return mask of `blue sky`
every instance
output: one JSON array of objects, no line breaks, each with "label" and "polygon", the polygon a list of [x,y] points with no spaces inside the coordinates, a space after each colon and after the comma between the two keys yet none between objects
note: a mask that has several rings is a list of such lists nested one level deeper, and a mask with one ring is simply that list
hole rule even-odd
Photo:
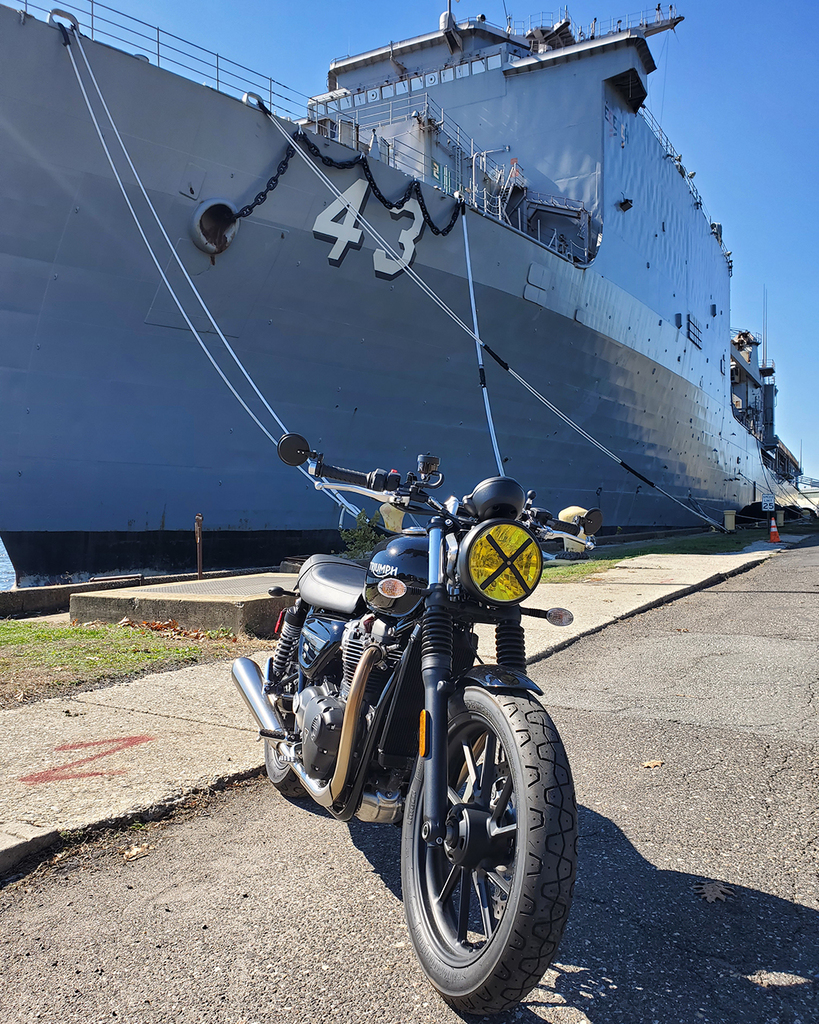
[{"label": "blue sky", "polygon": [[[720,0],[680,0],[675,9],[686,18],[677,29],[648,40],[659,69],[650,76],[648,105],[696,178],[697,187],[712,218],[723,223],[724,241],[733,254],[732,327],[763,331],[763,287],[768,295],[768,356],[775,361],[778,390],[777,432],[798,458],[801,446],[805,473],[819,478],[818,396],[819,346],[811,310],[819,298],[814,221],[819,160],[819,78],[815,48],[816,6],[807,0],[724,2]],[[447,0],[329,2],[320,0],[301,5],[281,0],[172,0],[112,0],[112,6],[275,78],[307,94],[324,90],[329,62],[342,54],[358,52],[435,29]],[[584,1],[568,4],[571,18],[582,25],[639,12],[641,4]],[[484,13],[494,24],[505,24],[504,0],[463,0],[452,5],[456,18]],[[551,5],[505,0],[508,13],[518,21]]]}]

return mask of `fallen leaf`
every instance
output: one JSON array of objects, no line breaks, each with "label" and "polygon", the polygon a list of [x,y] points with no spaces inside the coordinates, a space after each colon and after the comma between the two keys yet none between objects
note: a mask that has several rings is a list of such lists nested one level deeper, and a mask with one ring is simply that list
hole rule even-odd
[{"label": "fallen leaf", "polygon": [[664,765],[665,762],[661,760],[655,760],[653,761],[647,761],[642,763],[641,768],[656,769]]},{"label": "fallen leaf", "polygon": [[729,886],[724,883],[715,881],[709,881],[694,883],[693,888],[695,893],[699,895],[709,903],[713,903],[718,900],[725,902],[727,898],[735,895],[734,890]]},{"label": "fallen leaf", "polygon": [[147,856],[154,847],[153,845],[146,844],[130,846],[123,854],[123,859],[127,862]]}]

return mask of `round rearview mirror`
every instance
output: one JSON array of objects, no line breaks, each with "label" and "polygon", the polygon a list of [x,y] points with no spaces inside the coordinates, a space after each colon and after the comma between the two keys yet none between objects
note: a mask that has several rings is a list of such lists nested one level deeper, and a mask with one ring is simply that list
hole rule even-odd
[{"label": "round rearview mirror", "polygon": [[295,433],[287,433],[282,436],[277,445],[277,452],[280,459],[289,466],[300,466],[306,462],[310,454],[310,446],[304,437]]},{"label": "round rearview mirror", "polygon": [[603,522],[603,512],[598,508],[594,508],[587,511],[585,515],[579,520],[585,532],[588,536],[594,536],[602,526]]}]

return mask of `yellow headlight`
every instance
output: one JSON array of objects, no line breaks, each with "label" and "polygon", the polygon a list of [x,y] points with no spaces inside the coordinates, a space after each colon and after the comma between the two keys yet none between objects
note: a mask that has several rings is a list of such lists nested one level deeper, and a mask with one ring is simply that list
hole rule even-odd
[{"label": "yellow headlight", "polygon": [[521,602],[532,593],[538,584],[542,573],[542,555],[536,539],[528,530],[518,524],[505,521],[495,521],[475,527],[463,541],[459,558],[459,571],[462,582],[471,595],[492,604],[508,604]]}]

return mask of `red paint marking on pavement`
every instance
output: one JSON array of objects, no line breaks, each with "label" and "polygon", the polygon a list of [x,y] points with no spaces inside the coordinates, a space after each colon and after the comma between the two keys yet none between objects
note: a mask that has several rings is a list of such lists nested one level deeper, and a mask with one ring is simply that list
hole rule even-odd
[{"label": "red paint marking on pavement", "polygon": [[19,778],[21,782],[32,785],[74,779],[123,774],[126,768],[81,772],[72,771],[80,766],[140,744],[155,740],[153,736],[133,736],[67,744],[56,747],[54,752],[77,750],[104,746],[108,748],[90,756],[82,758]]}]

